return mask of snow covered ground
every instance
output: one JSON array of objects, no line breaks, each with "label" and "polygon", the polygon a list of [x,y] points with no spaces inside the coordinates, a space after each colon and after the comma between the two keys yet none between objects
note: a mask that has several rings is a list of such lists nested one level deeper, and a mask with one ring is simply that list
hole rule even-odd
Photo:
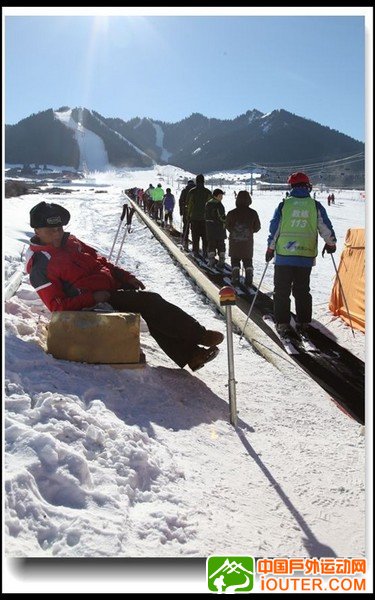
[{"label": "snow covered ground", "polygon": [[[4,325],[5,351],[5,548],[9,590],[47,591],[53,590],[94,592],[127,591],[133,575],[127,570],[99,578],[84,570],[71,579],[55,569],[53,579],[16,565],[10,557],[101,558],[200,558],[213,554],[250,555],[258,557],[365,556],[369,516],[365,510],[365,453],[371,461],[371,418],[365,429],[338,409],[321,387],[303,378],[297,366],[292,378],[287,378],[255,352],[247,342],[233,336],[239,422],[237,430],[229,424],[227,357],[224,343],[218,357],[198,372],[178,368],[159,348],[142,322],[141,344],[148,361],[143,369],[127,370],[55,360],[43,351],[44,329],[50,315],[24,276],[18,292],[5,305]],[[91,173],[92,188],[78,181],[71,184],[72,194],[22,196],[4,200],[3,252],[5,281],[20,267],[22,254],[32,233],[29,224],[29,209],[40,201],[57,202],[68,209],[72,217],[67,229],[108,257],[117,230],[123,201],[121,189],[161,182],[179,197],[181,170],[171,166],[138,171]],[[195,287],[137,217],[132,232],[126,239],[120,263],[152,289],[187,311],[207,327],[225,332],[225,320]],[[356,330],[354,339],[349,327],[327,312],[334,274],[331,258],[319,255],[311,278],[315,319],[326,326],[353,354],[365,359],[365,336]],[[360,192],[335,190],[336,206],[327,207],[326,195],[317,190],[317,199],[326,205],[340,243],[335,258],[338,264],[347,228],[365,227],[365,202]],[[253,208],[258,211],[263,228],[255,237],[255,283],[264,271],[268,223],[283,193],[253,191]],[[184,590],[205,591],[205,578],[184,580],[184,567],[177,567]],[[155,590],[160,583],[160,572],[152,584],[137,571],[136,591]],[[241,186],[224,186],[226,211],[234,207],[234,194]],[[166,559],[162,591],[173,590]],[[264,283],[271,289],[273,268],[269,267]],[[176,209],[175,226],[179,227],[179,215]]]}]

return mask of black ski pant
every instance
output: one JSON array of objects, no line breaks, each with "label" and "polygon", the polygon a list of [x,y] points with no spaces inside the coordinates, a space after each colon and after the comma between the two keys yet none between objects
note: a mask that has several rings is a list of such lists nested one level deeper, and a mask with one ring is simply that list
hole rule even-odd
[{"label": "black ski pant", "polygon": [[201,338],[206,329],[202,326],[196,320],[181,309],[165,300],[162,296],[156,293],[146,291],[118,290],[111,293],[109,302],[116,311],[123,312],[139,313],[146,322],[150,333],[162,349],[176,364],[182,368],[189,362],[197,350]]},{"label": "black ski pant", "polygon": [[190,221],[187,214],[187,210],[186,208],[183,214],[182,213],[183,225],[183,229],[182,240],[183,246],[187,249],[188,249],[189,235],[190,225]]},{"label": "black ski pant", "polygon": [[164,215],[164,219],[166,224],[168,224],[172,225],[173,217],[173,210],[165,210]]},{"label": "black ski pant", "polygon": [[241,263],[241,259],[242,261],[243,266],[245,269],[253,267],[253,263],[252,258],[246,257],[248,258],[243,258],[231,257],[231,266],[240,268]]},{"label": "black ski pant", "polygon": [[312,297],[310,293],[310,277],[312,267],[300,267],[284,265],[275,265],[274,270],[274,312],[276,323],[290,323],[290,295],[293,294],[295,302],[296,318],[297,322],[302,323],[310,323],[312,318]]},{"label": "black ski pant", "polygon": [[199,241],[202,237],[202,247],[203,255],[206,256],[207,254],[207,246],[206,229],[206,225],[205,220],[191,220],[192,244],[194,253],[199,253]]},{"label": "black ski pant", "polygon": [[225,245],[225,240],[223,239],[208,239],[207,244],[207,248],[208,252],[223,253],[225,253],[226,248]]},{"label": "black ski pant", "polygon": [[155,219],[158,220],[163,220],[163,205],[162,201],[154,201],[153,206],[153,214]]}]

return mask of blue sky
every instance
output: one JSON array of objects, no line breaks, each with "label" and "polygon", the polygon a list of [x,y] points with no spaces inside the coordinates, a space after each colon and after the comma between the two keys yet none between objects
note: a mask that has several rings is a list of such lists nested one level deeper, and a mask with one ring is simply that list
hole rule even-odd
[{"label": "blue sky", "polygon": [[139,116],[175,123],[197,111],[208,117],[231,119],[253,108],[265,113],[281,108],[337,130],[361,141],[365,141],[365,17],[359,11],[358,15],[287,16],[214,16],[73,16],[5,15],[3,27],[5,31],[5,123],[12,124],[34,113],[50,108],[85,106],[107,117],[119,117],[126,120]]}]

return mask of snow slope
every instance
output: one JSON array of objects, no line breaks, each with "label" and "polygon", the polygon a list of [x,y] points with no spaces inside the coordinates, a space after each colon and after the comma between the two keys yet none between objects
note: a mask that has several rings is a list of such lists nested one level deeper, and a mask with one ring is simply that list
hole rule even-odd
[{"label": "snow slope", "polygon": [[109,167],[108,155],[103,141],[99,136],[90,130],[86,129],[81,123],[77,123],[71,116],[72,108],[64,112],[55,112],[55,117],[59,119],[65,126],[75,131],[75,137],[78,143],[80,151],[80,162],[79,169],[85,171],[106,171]]}]

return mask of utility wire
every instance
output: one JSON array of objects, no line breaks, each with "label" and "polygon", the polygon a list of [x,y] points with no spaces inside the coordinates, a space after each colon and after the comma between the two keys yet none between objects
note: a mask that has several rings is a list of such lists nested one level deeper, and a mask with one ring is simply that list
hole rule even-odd
[{"label": "utility wire", "polygon": [[344,166],[348,164],[354,164],[358,162],[364,161],[364,151],[356,154],[341,158],[318,162],[308,162],[282,163],[262,164],[253,162],[243,166],[239,170],[247,169],[254,172],[256,169],[270,171],[289,172],[294,169],[302,167],[307,170],[311,170],[315,168],[318,170],[322,170],[331,167]]}]

